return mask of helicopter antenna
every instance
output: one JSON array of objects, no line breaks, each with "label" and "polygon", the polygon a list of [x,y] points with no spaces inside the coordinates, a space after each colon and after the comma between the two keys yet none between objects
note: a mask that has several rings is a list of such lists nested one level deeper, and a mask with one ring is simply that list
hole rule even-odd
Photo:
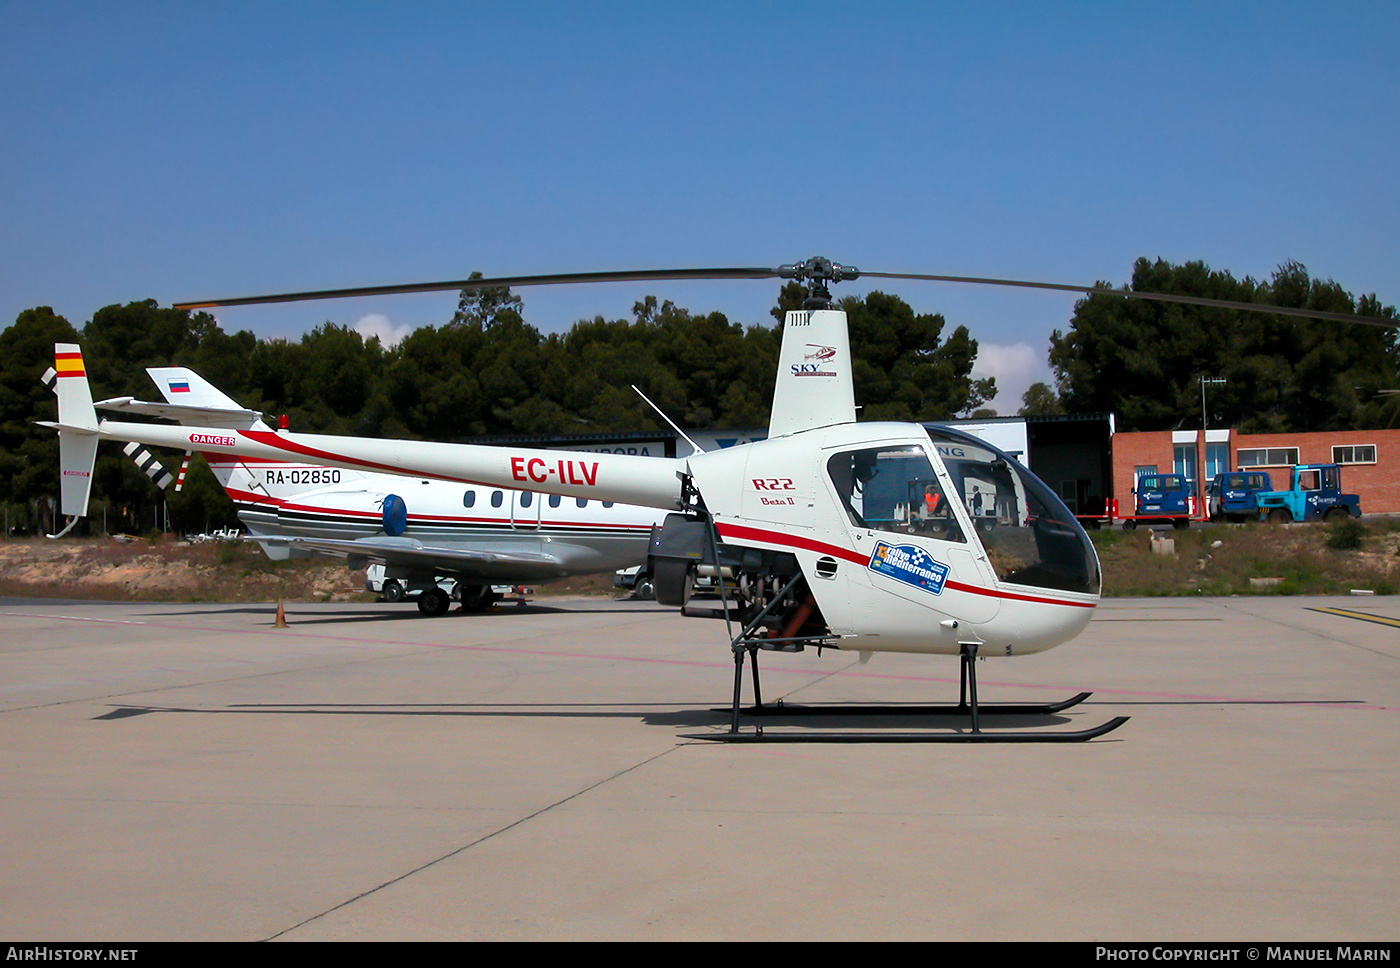
[{"label": "helicopter antenna", "polygon": [[706,452],[692,439],[634,384],[630,387],[650,406],[655,410],[668,425],[693,448],[694,453],[698,454]]}]

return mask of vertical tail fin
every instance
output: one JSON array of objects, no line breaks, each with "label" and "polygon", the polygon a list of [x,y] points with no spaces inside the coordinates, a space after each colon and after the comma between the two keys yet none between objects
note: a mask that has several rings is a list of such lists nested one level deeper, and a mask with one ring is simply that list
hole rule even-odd
[{"label": "vertical tail fin", "polygon": [[58,398],[59,424],[72,429],[84,429],[95,435],[97,429],[97,419],[80,347],[75,344],[55,344],[55,362],[54,369],[56,376],[54,391]]},{"label": "vertical tail fin", "polygon": [[807,311],[788,311],[785,319],[768,436],[778,437],[818,427],[854,422],[856,417],[847,318],[845,311],[824,309]]},{"label": "vertical tail fin", "polygon": [[61,491],[61,509],[63,514],[75,517],[86,515],[96,457],[98,424],[80,348],[74,344],[56,344],[54,371],[56,375],[53,388],[58,398],[58,417],[60,445]]},{"label": "vertical tail fin", "polygon": [[[277,506],[286,500],[331,486],[372,477],[369,473],[287,461],[253,461],[234,455],[204,453],[205,460],[218,481],[235,503],[241,507],[248,505]],[[190,424],[241,429],[271,430],[257,412],[246,409],[193,370],[186,367],[151,367],[146,370],[169,406],[164,415]],[[181,467],[176,489],[182,488],[189,461],[188,453]]]},{"label": "vertical tail fin", "polygon": [[243,407],[188,367],[149,367],[146,372],[159,389],[166,401],[173,404],[242,411]]}]

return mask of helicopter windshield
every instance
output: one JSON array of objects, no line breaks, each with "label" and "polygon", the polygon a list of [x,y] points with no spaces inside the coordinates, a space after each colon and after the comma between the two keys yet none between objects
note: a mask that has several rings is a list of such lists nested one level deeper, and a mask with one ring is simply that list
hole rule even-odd
[{"label": "helicopter windshield", "polygon": [[1058,497],[1031,472],[1005,453],[973,436],[944,428],[931,428],[928,434],[973,522],[997,577],[1007,583],[1096,594],[1100,592],[1100,574],[1097,556],[1082,527]]}]

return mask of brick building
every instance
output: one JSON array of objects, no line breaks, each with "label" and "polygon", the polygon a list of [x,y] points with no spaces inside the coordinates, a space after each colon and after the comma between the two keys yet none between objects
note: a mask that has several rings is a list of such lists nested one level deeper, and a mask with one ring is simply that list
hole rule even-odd
[{"label": "brick building", "polygon": [[1288,486],[1285,472],[1292,464],[1331,463],[1341,464],[1343,491],[1360,495],[1363,513],[1400,513],[1400,430],[1348,431],[1284,434],[1243,434],[1230,430],[1206,430],[1185,431],[1114,433],[1112,440],[1113,493],[1119,500],[1120,513],[1132,513],[1131,494],[1137,474],[1151,472],[1180,473],[1197,482],[1197,491],[1220,471],[1253,468],[1270,471],[1276,489]]}]

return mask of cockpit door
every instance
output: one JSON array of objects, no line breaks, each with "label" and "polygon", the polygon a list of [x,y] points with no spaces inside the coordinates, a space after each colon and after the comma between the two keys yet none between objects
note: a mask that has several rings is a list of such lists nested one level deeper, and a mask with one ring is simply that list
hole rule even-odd
[{"label": "cockpit door", "polygon": [[[973,533],[973,520],[948,476],[935,466],[925,445],[912,443],[830,449],[826,454],[826,480],[845,518],[846,543],[854,546],[864,561],[850,576],[849,592],[853,611],[897,608],[899,613],[886,616],[892,623],[926,628],[939,614],[949,620],[974,624],[990,621],[1000,609],[990,570],[978,558],[983,553]],[[906,604],[892,607],[890,595]]]}]

